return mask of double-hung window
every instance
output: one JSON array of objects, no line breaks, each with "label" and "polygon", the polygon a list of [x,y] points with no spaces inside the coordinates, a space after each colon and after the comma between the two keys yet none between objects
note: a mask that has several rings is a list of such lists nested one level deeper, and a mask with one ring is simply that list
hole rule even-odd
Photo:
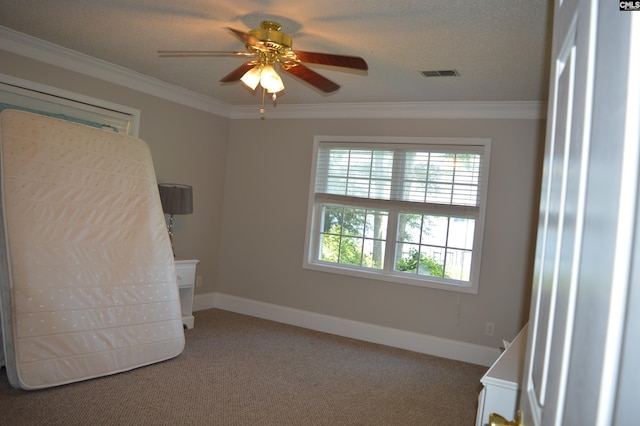
[{"label": "double-hung window", "polygon": [[304,263],[305,268],[383,280],[472,293],[477,293],[487,188],[490,151],[490,139],[344,137],[317,136],[314,142],[314,165],[311,181]]}]

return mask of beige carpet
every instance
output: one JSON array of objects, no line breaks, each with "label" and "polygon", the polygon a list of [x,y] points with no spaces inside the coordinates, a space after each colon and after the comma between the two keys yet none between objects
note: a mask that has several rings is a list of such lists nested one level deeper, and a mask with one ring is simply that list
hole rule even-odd
[{"label": "beige carpet", "polygon": [[487,368],[316,332],[220,310],[196,311],[195,328],[186,331],[186,348],[182,355],[171,360],[120,374],[38,391],[19,391],[9,386],[4,368],[0,371],[0,425],[339,425],[474,425],[481,376]]}]

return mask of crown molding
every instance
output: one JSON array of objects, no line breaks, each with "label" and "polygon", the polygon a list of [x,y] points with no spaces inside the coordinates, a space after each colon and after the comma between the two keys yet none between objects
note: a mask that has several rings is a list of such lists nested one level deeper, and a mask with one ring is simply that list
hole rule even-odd
[{"label": "crown molding", "polygon": [[231,109],[230,105],[207,96],[196,93],[128,69],[51,43],[4,27],[0,25],[0,49],[86,75],[123,86],[128,88],[165,99],[215,114],[228,117]]},{"label": "crown molding", "polygon": [[[259,107],[253,105],[235,106],[104,61],[4,27],[0,25],[0,49],[46,63],[93,77],[194,108],[232,119],[260,119]],[[383,118],[410,119],[543,119],[546,115],[546,102],[408,102],[386,103],[348,103],[280,105],[266,110],[265,116],[271,119],[334,118],[349,118],[378,119]]]}]

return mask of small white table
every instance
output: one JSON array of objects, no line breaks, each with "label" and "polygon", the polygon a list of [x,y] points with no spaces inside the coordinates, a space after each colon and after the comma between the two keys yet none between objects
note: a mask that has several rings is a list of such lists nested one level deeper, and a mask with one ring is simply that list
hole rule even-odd
[{"label": "small white table", "polygon": [[200,261],[196,259],[175,259],[175,266],[181,306],[183,325],[190,329],[194,327],[194,317],[192,313],[195,281],[196,273],[196,266]]},{"label": "small white table", "polygon": [[484,387],[479,396],[476,426],[486,426],[489,422],[490,413],[496,413],[510,420],[516,417],[516,413],[520,392],[520,388],[524,367],[524,359],[526,351],[528,323],[514,339],[509,347],[505,350],[482,378],[481,382]]}]

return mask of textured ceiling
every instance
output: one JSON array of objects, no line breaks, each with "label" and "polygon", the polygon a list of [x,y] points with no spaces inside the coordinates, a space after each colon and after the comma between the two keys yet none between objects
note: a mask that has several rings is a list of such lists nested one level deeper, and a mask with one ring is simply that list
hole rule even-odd
[{"label": "textured ceiling", "polygon": [[[309,66],[342,86],[335,94],[324,95],[288,74],[282,77],[286,88],[277,101],[284,104],[301,104],[366,102],[516,101],[544,101],[547,97],[551,16],[551,1],[543,0],[219,0],[0,0],[0,25],[214,98],[233,105],[255,104],[260,94],[253,93],[239,83],[223,84],[217,81],[246,60],[238,57],[190,58],[159,58],[156,50],[243,50],[243,45],[224,28],[228,26],[245,31],[259,27],[261,20],[275,20],[283,25],[282,31],[293,36],[293,49],[361,56],[369,63],[367,74],[337,71],[334,67]],[[419,71],[457,69],[459,77],[425,78]]]}]

